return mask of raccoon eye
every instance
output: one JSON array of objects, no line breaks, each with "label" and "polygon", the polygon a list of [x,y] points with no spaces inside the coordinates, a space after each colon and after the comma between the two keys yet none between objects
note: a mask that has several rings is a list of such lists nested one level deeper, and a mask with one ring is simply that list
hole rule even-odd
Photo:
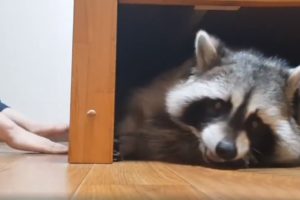
[{"label": "raccoon eye", "polygon": [[227,107],[228,107],[226,102],[222,100],[213,100],[211,105],[208,106],[208,113],[206,114],[209,114],[213,116],[216,116],[221,115],[227,112],[228,111]]},{"label": "raccoon eye", "polygon": [[208,115],[212,117],[218,114],[219,111],[222,107],[222,103],[218,100],[210,100],[212,101],[207,103],[209,104],[207,104],[205,110],[206,108],[206,115]]},{"label": "raccoon eye", "polygon": [[245,122],[244,126],[246,131],[250,134],[254,134],[260,129],[261,125],[261,121],[259,117],[255,114],[251,114],[247,119]]},{"label": "raccoon eye", "polygon": [[264,122],[256,113],[250,115],[245,122],[244,127],[248,137],[250,141],[250,147],[253,152],[252,152],[256,157],[257,158],[261,158],[265,156],[271,155],[274,151],[276,141],[276,137],[271,128],[268,124],[264,123]]},{"label": "raccoon eye", "polygon": [[185,109],[181,117],[181,120],[185,123],[201,129],[206,124],[211,121],[217,120],[223,117],[227,116],[230,111],[232,106],[230,101],[225,101],[221,99],[216,99],[204,98],[200,100],[193,102],[185,108]]},{"label": "raccoon eye", "polygon": [[259,124],[259,122],[255,120],[254,119],[251,123],[251,127],[254,129],[258,128]]},{"label": "raccoon eye", "polygon": [[214,105],[214,109],[216,110],[220,110],[222,107],[223,106],[221,102],[216,102]]},{"label": "raccoon eye", "polygon": [[262,124],[260,120],[256,119],[258,118],[256,117],[251,116],[251,118],[250,116],[246,122],[246,126],[245,124],[247,130],[253,132],[251,131],[256,131],[254,130],[259,129]]}]

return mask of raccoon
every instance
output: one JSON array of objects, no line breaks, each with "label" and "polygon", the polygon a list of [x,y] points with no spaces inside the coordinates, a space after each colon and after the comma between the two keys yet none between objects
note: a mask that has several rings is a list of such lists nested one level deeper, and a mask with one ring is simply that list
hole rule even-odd
[{"label": "raccoon", "polygon": [[195,42],[195,56],[187,61],[182,65],[163,74],[146,87],[136,90],[129,102],[126,115],[118,128],[118,135],[120,143],[120,154],[122,160],[152,160],[187,164],[224,166],[236,163],[241,163],[245,166],[288,164],[298,163],[300,159],[300,133],[297,122],[298,90],[298,84],[300,80],[300,67],[292,68],[283,60],[275,57],[269,58],[254,50],[233,50],[228,47],[218,38],[201,29],[196,35]]}]

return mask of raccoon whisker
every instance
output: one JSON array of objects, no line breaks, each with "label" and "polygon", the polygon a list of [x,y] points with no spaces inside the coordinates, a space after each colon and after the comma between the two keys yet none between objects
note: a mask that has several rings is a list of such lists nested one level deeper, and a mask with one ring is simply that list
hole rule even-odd
[{"label": "raccoon whisker", "polygon": [[258,150],[256,148],[252,148],[250,149],[257,153],[261,155],[263,154]]},{"label": "raccoon whisker", "polygon": [[204,146],[202,146],[202,152],[201,150],[202,154],[202,157],[204,162],[207,163],[211,163],[207,157],[207,151],[208,149]]},{"label": "raccoon whisker", "polygon": [[170,117],[171,121],[172,121],[180,128],[184,130],[184,132],[193,134],[194,135],[198,138],[199,136],[199,131],[197,131],[197,129],[193,127],[186,124],[185,124],[179,120],[173,117]]},{"label": "raccoon whisker", "polygon": [[255,162],[255,158],[251,152],[249,152],[246,156],[241,159],[245,162],[244,163],[246,168],[249,168],[251,163],[254,162]]},{"label": "raccoon whisker", "polygon": [[255,164],[258,163],[258,160],[253,153],[249,153],[248,157],[249,161]]},{"label": "raccoon whisker", "polygon": [[202,152],[203,161],[206,163],[210,163],[209,162],[206,155],[207,150],[204,146],[204,150]]},{"label": "raccoon whisker", "polygon": [[250,162],[250,158],[248,157],[244,157],[246,158],[242,158],[243,161],[245,165],[245,168],[249,168]]},{"label": "raccoon whisker", "polygon": [[203,161],[206,163],[210,163],[210,162],[205,154],[204,156],[203,154]]}]

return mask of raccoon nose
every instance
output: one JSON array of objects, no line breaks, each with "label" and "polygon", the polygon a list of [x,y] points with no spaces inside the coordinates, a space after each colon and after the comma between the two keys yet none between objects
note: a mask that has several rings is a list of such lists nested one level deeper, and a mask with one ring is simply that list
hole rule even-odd
[{"label": "raccoon nose", "polygon": [[224,159],[227,160],[231,160],[235,158],[237,154],[237,150],[235,144],[235,143],[226,140],[222,140],[224,141],[219,142],[216,148],[216,152],[219,157]]}]

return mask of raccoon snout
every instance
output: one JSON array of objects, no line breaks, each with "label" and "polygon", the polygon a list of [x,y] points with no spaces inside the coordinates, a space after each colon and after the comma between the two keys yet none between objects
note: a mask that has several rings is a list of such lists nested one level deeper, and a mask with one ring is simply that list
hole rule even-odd
[{"label": "raccoon snout", "polygon": [[216,149],[216,154],[221,158],[225,160],[233,160],[237,155],[237,148],[235,144],[235,143],[225,140],[223,140],[217,144]]}]

